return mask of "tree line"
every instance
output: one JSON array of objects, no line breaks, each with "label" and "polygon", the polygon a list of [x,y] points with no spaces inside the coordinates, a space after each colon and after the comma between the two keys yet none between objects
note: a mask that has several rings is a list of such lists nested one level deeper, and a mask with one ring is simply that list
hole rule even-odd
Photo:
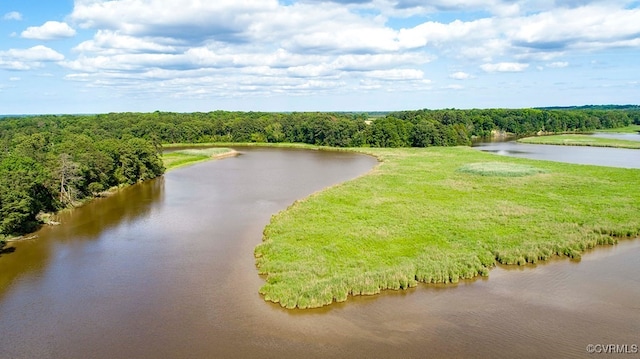
[{"label": "tree line", "polygon": [[9,131],[2,129],[0,159],[0,242],[3,237],[31,232],[36,229],[39,223],[38,215],[42,213],[54,212],[63,208],[76,205],[84,200],[98,195],[107,189],[125,184],[130,184],[159,176],[165,171],[156,147],[147,140],[135,137],[102,139],[98,136],[91,136],[63,131],[52,133],[37,128]]},{"label": "tree line", "polygon": [[161,143],[247,142],[290,142],[341,147],[417,147],[469,145],[474,137],[486,137],[497,131],[513,133],[519,136],[537,133],[578,132],[640,124],[640,110],[637,106],[613,107],[597,107],[550,109],[524,109],[424,110],[378,113],[373,118],[363,113],[281,113],[216,111],[205,113],[116,113],[89,115],[55,115],[11,117],[0,118],[0,236],[30,232],[37,227],[39,213],[55,211],[96,195],[111,187],[157,177],[164,171],[160,157]]}]

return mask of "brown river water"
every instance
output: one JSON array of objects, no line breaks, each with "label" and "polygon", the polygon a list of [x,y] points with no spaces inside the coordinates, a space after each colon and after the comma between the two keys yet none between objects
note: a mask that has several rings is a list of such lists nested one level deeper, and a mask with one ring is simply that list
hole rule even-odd
[{"label": "brown river water", "polygon": [[[253,252],[271,215],[313,192],[365,173],[377,163],[371,157],[346,153],[273,149],[241,149],[242,156],[177,169],[160,179],[140,184],[60,216],[63,225],[43,228],[36,239],[11,244],[16,250],[0,257],[0,359],[17,358],[407,358],[445,357],[474,358],[608,357],[587,352],[587,345],[619,344],[630,353],[640,342],[640,240],[623,240],[618,245],[598,248],[585,254],[580,262],[561,258],[535,266],[494,268],[488,278],[464,281],[456,285],[422,285],[406,291],[386,291],[382,295],[350,298],[347,302],[312,310],[287,310],[263,301],[257,292],[263,281],[255,270]],[[616,357],[638,357],[634,353]]]}]

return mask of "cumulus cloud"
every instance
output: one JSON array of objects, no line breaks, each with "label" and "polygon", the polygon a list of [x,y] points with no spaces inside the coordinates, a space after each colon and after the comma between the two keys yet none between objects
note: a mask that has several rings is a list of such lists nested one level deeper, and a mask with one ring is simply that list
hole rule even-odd
[{"label": "cumulus cloud", "polygon": [[146,52],[155,53],[174,53],[176,49],[175,45],[171,45],[169,40],[162,41],[120,34],[110,30],[98,30],[93,39],[81,43],[74,48],[75,52],[90,53],[97,53],[106,55],[111,54],[118,54],[131,52],[134,53],[142,53]]},{"label": "cumulus cloud", "polygon": [[83,27],[97,29],[93,39],[82,42],[74,48],[78,58],[60,63],[65,67],[78,73],[67,76],[71,80],[94,81],[103,85],[113,85],[116,81],[112,78],[136,80],[151,79],[161,81],[164,88],[171,88],[176,82],[173,77],[182,77],[182,84],[213,91],[222,90],[216,83],[225,82],[228,93],[234,93],[244,90],[255,93],[270,88],[274,91],[307,91],[358,87],[363,77],[376,81],[426,81],[421,70],[414,68],[430,62],[434,57],[424,51],[398,52],[407,46],[397,36],[396,31],[384,26],[383,19],[364,18],[346,8],[323,2],[306,2],[284,6],[275,1],[255,1],[239,5],[235,0],[203,4],[199,7],[186,7],[178,2],[122,0],[108,2],[78,1],[71,17]]},{"label": "cumulus cloud", "polygon": [[43,66],[43,62],[51,62],[62,61],[65,56],[52,49],[41,45],[37,45],[28,49],[12,49],[5,51],[0,51],[0,68],[11,70],[28,70]]},{"label": "cumulus cloud", "polygon": [[22,20],[23,17],[22,14],[16,11],[14,11],[4,14],[3,19],[6,20],[13,20],[18,21]]},{"label": "cumulus cloud", "polygon": [[458,80],[466,80],[471,78],[473,77],[469,74],[464,72],[458,71],[460,72],[456,72],[449,75],[450,78]]},{"label": "cumulus cloud", "polygon": [[[293,1],[261,0],[196,2],[187,6],[176,0],[77,0],[68,21],[94,33],[93,37],[74,46],[74,58],[59,63],[73,72],[66,78],[102,86],[141,86],[148,83],[156,84],[144,90],[158,91],[185,86],[194,94],[224,92],[225,96],[232,94],[289,91],[296,92],[387,88],[391,89],[424,86],[427,64],[437,59],[456,63],[450,68],[466,68],[476,66],[489,73],[521,72],[530,67],[563,67],[565,63],[555,60],[575,51],[594,52],[609,48],[640,46],[640,13],[623,0],[535,0],[524,2],[501,0],[420,1],[416,0],[315,0]],[[430,15],[440,11],[470,11],[477,12],[463,19],[444,22]],[[430,19],[416,25],[399,26],[389,19],[403,16]],[[449,74],[450,79],[465,80],[473,77],[462,71]]]},{"label": "cumulus cloud", "polygon": [[[456,20],[449,23],[429,21],[410,28],[395,30],[385,25],[385,18],[365,17],[351,11],[346,7],[336,6],[323,1],[304,2],[285,6],[274,0],[239,2],[227,0],[186,7],[177,1],[144,0],[117,0],[113,1],[78,1],[70,17],[85,27],[98,29],[94,43],[87,42],[83,50],[111,49],[140,47],[155,51],[166,51],[163,46],[173,47],[177,44],[194,47],[216,43],[236,46],[265,44],[270,47],[274,46],[298,53],[371,53],[399,52],[416,49],[437,48],[447,53],[488,58],[507,52],[518,53],[557,51],[569,47],[599,47],[611,41],[632,46],[640,30],[640,22],[635,21],[640,15],[639,9],[606,9],[599,5],[560,9],[516,17],[488,17],[467,21]],[[398,1],[395,6],[399,8],[412,8],[422,2],[415,1]],[[464,0],[460,4],[467,6],[479,5],[486,2],[475,0]],[[378,2],[356,1],[337,1],[342,3],[371,5]],[[106,37],[120,40],[118,44],[105,41]],[[595,26],[602,31],[582,31]],[[122,42],[130,42],[130,46],[122,46]]]},{"label": "cumulus cloud", "polygon": [[502,7],[501,1],[471,0],[461,0],[453,2],[446,0],[433,0],[428,2],[417,0],[397,0],[394,5],[395,9],[400,9],[429,12],[429,13],[437,11],[462,11],[460,10],[468,11],[481,10],[490,11],[495,8],[497,10]]},{"label": "cumulus cloud", "polygon": [[29,27],[21,33],[21,37],[29,39],[44,40],[51,40],[67,38],[72,37],[76,35],[76,31],[67,24],[65,23],[54,21],[48,21],[40,26],[33,27]]},{"label": "cumulus cloud", "polygon": [[[601,48],[609,46],[614,47],[618,43],[638,38],[640,34],[640,9],[628,9],[599,5],[574,8],[565,8],[548,11],[514,20],[515,30],[509,33],[515,45],[525,47],[542,50],[549,50],[585,47]],[[614,42],[607,46],[605,42]]]},{"label": "cumulus cloud", "polygon": [[424,72],[420,70],[410,69],[393,69],[389,70],[376,70],[365,73],[367,77],[375,78],[385,80],[422,80],[424,76]]},{"label": "cumulus cloud", "polygon": [[411,28],[398,30],[398,38],[402,44],[407,44],[404,48],[433,47],[440,49],[448,54],[458,54],[466,57],[487,59],[505,54],[533,57],[533,53],[559,53],[570,50],[595,51],[612,48],[637,46],[640,38],[640,9],[629,9],[600,5],[592,5],[583,7],[552,9],[533,14],[509,17],[488,17],[466,21],[457,20],[447,23],[428,21]]},{"label": "cumulus cloud", "polygon": [[486,18],[467,22],[456,20],[448,24],[432,21],[426,22],[409,29],[400,29],[398,37],[404,43],[411,44],[411,47],[416,47],[428,45],[441,46],[455,42],[461,41],[471,43],[479,39],[486,39],[497,35],[495,20],[490,18]]},{"label": "cumulus cloud", "polygon": [[480,66],[480,68],[486,72],[521,72],[525,70],[530,64],[519,63],[507,62],[502,62],[500,63],[487,63]]},{"label": "cumulus cloud", "polygon": [[182,1],[146,0],[118,0],[114,1],[76,1],[71,18],[80,23],[82,27],[118,31],[123,34],[135,36],[145,36],[240,42],[246,41],[244,37],[258,13],[271,12],[279,6],[277,0],[247,0],[239,2],[234,0],[224,0],[199,2],[186,7]]}]

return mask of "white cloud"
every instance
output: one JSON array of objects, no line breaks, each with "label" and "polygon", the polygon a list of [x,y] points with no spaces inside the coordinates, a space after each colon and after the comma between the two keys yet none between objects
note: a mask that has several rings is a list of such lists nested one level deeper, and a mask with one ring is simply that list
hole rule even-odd
[{"label": "white cloud", "polygon": [[11,77],[10,76],[9,81],[16,82],[14,81],[19,81],[22,79],[19,77]]},{"label": "white cloud", "polygon": [[76,31],[67,24],[62,22],[52,21],[48,21],[41,26],[35,27],[29,27],[21,33],[21,37],[29,39],[46,40],[51,40],[67,38],[72,37],[76,35]]},{"label": "white cloud", "polygon": [[367,77],[375,78],[385,80],[422,80],[424,76],[423,71],[414,69],[393,69],[389,70],[376,70],[365,73]]},{"label": "white cloud", "polygon": [[31,69],[32,67],[25,63],[20,61],[10,60],[5,60],[1,58],[0,59],[0,69],[12,70],[19,71],[23,71]]},{"label": "white cloud", "polygon": [[76,1],[71,18],[79,22],[82,27],[112,30],[117,30],[124,34],[139,36],[192,37],[211,38],[214,34],[221,39],[233,39],[240,40],[242,35],[251,24],[256,14],[278,8],[278,2],[274,0],[246,0],[242,1],[228,0],[208,1],[198,2],[187,6],[181,1],[151,0],[116,0],[114,1]]},{"label": "white cloud", "polygon": [[525,70],[530,64],[519,63],[507,62],[502,62],[500,63],[487,63],[480,66],[483,71],[488,72],[521,72]]},{"label": "white cloud", "polygon": [[597,49],[616,46],[605,44],[609,42],[613,42],[639,38],[640,31],[640,9],[627,9],[597,4],[575,8],[563,8],[547,11],[527,17],[517,18],[514,22],[514,31],[508,32],[515,45],[542,50],[583,47],[587,46]]},{"label": "white cloud", "polygon": [[10,20],[21,21],[23,17],[22,14],[16,11],[14,11],[4,14],[3,19],[6,20]]},{"label": "white cloud", "polygon": [[[84,26],[99,30],[94,40],[81,44],[78,49],[84,51],[174,51],[178,45],[197,47],[221,44],[238,47],[252,45],[256,51],[260,47],[281,48],[294,53],[339,54],[370,53],[395,53],[415,49],[435,48],[451,57],[462,56],[490,62],[492,58],[504,55],[535,57],[534,52],[547,52],[568,47],[584,47],[599,48],[615,41],[616,46],[635,46],[640,24],[636,19],[640,16],[640,10],[607,8],[599,5],[555,9],[531,15],[513,16],[516,12],[509,12],[509,17],[489,17],[468,21],[456,20],[450,23],[429,21],[410,28],[395,30],[385,25],[386,18],[362,16],[349,10],[351,6],[370,9],[391,4],[386,2],[351,2],[349,7],[325,2],[308,2],[285,6],[273,0],[251,0],[240,3],[228,0],[184,6],[178,1],[156,0],[117,0],[113,1],[77,1],[71,18]],[[430,5],[440,9],[512,7],[513,3],[497,1],[464,0],[451,7],[450,2],[441,1]],[[416,1],[398,1],[395,8],[416,9]],[[582,31],[598,27],[603,31]]]},{"label": "white cloud", "polygon": [[[183,85],[191,94],[225,96],[244,93],[295,92],[333,89],[348,92],[357,89],[390,89],[419,87],[430,81],[423,77],[429,72],[428,64],[435,60],[452,62],[448,68],[456,69],[478,67],[487,72],[521,72],[530,67],[562,67],[564,63],[556,60],[577,51],[592,52],[614,47],[640,47],[639,12],[615,0],[564,1],[538,0],[519,2],[508,0],[462,0],[454,2],[437,0],[428,3],[414,0],[307,0],[286,4],[276,0],[226,0],[194,2],[188,6],[178,0],[77,0],[69,21],[83,28],[95,31],[93,38],[75,45],[73,58],[60,64],[73,72],[68,79],[85,81],[93,86],[113,86],[125,89],[170,92]],[[440,22],[435,11],[478,11],[464,20]],[[389,16],[411,16],[415,19],[416,15],[431,19],[415,26],[399,26],[400,21]],[[474,78],[470,74],[460,71],[448,75],[450,79],[463,80]]]},{"label": "white cloud", "polygon": [[40,45],[27,49],[12,49],[5,51],[0,51],[0,68],[12,70],[28,70],[43,66],[43,62],[55,62],[64,60],[64,56],[53,49]]},{"label": "white cloud", "polygon": [[45,62],[54,61],[60,61],[64,59],[64,55],[63,55],[52,49],[42,45],[38,45],[27,49],[12,49],[4,52],[0,52],[0,56],[4,57],[5,56],[24,61],[41,61]]},{"label": "white cloud", "polygon": [[380,10],[385,16],[400,17],[410,17],[420,15],[429,15],[440,12],[461,12],[465,11],[476,12],[486,12],[502,16],[512,16],[521,12],[523,6],[527,6],[529,3],[513,3],[512,1],[490,0],[459,0],[455,1],[441,0],[424,1],[410,0],[375,0],[371,1],[364,1],[361,7],[368,8],[374,6]]},{"label": "white cloud", "polygon": [[590,51],[598,51],[609,48],[636,47],[640,44],[640,8],[625,9],[609,5],[595,4],[576,7],[570,7],[547,9],[542,12],[526,15],[503,17],[489,17],[466,21],[457,20],[447,23],[432,21],[425,22],[414,27],[399,30],[397,37],[401,49],[428,47],[433,47],[452,57],[460,56],[472,59],[479,59],[490,63],[492,58],[506,55],[516,57],[536,59],[540,60],[548,54],[555,56],[569,50]]},{"label": "white cloud", "polygon": [[64,80],[75,81],[84,82],[91,81],[90,76],[89,74],[85,73],[81,73],[79,74],[69,74],[64,77],[66,79]]},{"label": "white cloud", "polygon": [[550,68],[564,68],[568,66],[570,64],[567,62],[553,62],[546,65],[546,66]]},{"label": "white cloud", "polygon": [[383,69],[394,69],[403,66],[414,66],[423,65],[432,61],[433,56],[422,52],[407,52],[395,54],[350,54],[337,56],[332,62],[332,65],[339,69],[347,71],[359,71]]},{"label": "white cloud", "polygon": [[371,27],[354,28],[345,28],[338,32],[334,30],[318,32],[312,32],[296,35],[289,41],[285,42],[285,48],[291,49],[297,52],[337,52],[346,53],[357,52],[377,53],[397,50],[402,46],[396,41],[394,31],[390,29],[370,26]]},{"label": "white cloud", "polygon": [[458,80],[466,80],[471,78],[473,77],[469,74],[464,72],[458,71],[460,72],[456,72],[449,75],[450,78]]},{"label": "white cloud", "polygon": [[74,51],[86,53],[115,54],[133,52],[138,53],[142,52],[163,53],[172,53],[176,51],[176,47],[171,45],[161,44],[153,39],[144,38],[122,35],[116,32],[108,30],[98,30],[93,39],[81,43],[74,48]]},{"label": "white cloud", "polygon": [[441,46],[448,43],[461,41],[470,42],[480,39],[486,39],[496,34],[494,20],[490,18],[486,18],[467,22],[456,20],[447,24],[432,21],[426,22],[409,29],[401,29],[398,36],[401,42],[407,44],[407,47],[417,47],[431,44],[435,46]]}]

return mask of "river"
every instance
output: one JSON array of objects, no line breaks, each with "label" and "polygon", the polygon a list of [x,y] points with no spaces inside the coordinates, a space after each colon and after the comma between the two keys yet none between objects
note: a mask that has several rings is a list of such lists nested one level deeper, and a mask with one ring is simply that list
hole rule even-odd
[{"label": "river", "polygon": [[423,285],[404,291],[387,291],[377,296],[349,298],[347,302],[312,310],[286,310],[262,300],[257,291],[263,283],[254,266],[253,249],[271,215],[315,191],[365,173],[377,163],[370,157],[351,153],[279,149],[241,149],[242,156],[177,169],[156,180],[143,183],[61,215],[62,226],[42,228],[37,239],[13,244],[16,252],[2,255],[0,262],[0,358],[229,358],[348,357],[352,358],[495,357],[585,357],[587,344],[640,344],[640,278],[640,240],[626,240],[615,246],[599,248],[586,253],[580,262],[560,258],[535,266],[494,268],[488,278],[463,281],[455,285]]}]

